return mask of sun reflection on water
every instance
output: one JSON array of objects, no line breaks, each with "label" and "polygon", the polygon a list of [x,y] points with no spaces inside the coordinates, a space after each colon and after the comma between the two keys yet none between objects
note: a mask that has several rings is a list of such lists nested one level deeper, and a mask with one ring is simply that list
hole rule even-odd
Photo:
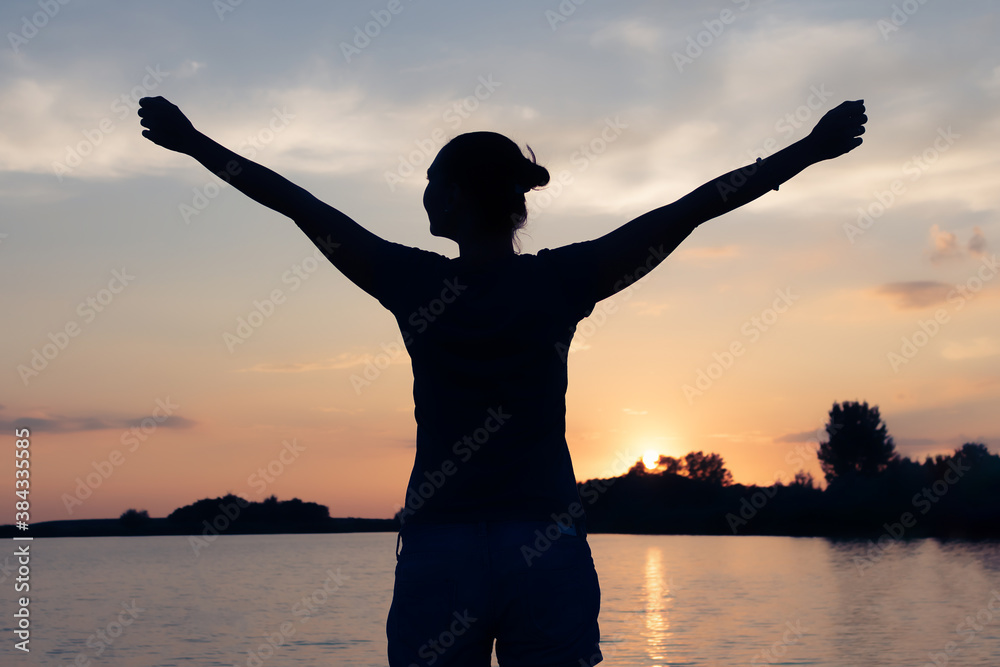
[{"label": "sun reflection on water", "polygon": [[671,587],[665,576],[661,548],[649,547],[646,553],[646,562],[644,582],[645,604],[645,627],[643,634],[647,644],[647,651],[651,667],[664,667],[667,663],[667,644],[672,635],[670,628],[669,609],[673,602]]}]

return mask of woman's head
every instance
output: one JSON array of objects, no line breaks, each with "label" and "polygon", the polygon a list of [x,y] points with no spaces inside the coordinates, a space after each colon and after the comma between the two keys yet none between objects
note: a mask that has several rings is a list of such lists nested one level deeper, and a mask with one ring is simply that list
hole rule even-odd
[{"label": "woman's head", "polygon": [[530,159],[524,156],[517,144],[503,135],[492,132],[472,132],[457,136],[443,147],[428,170],[428,185],[424,195],[424,205],[430,219],[432,234],[455,239],[456,231],[453,227],[457,211],[464,209],[476,223],[479,228],[459,230],[459,233],[489,236],[506,235],[516,242],[515,234],[524,224],[527,216],[524,193],[536,187],[544,186],[549,180],[548,170],[536,163],[534,154],[529,147]]}]

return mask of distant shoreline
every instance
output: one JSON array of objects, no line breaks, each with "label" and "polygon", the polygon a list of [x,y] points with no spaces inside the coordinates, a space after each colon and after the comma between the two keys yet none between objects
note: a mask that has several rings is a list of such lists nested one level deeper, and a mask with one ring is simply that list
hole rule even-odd
[{"label": "distant shoreline", "polygon": [[23,537],[41,538],[50,537],[162,536],[167,535],[201,536],[210,535],[319,533],[392,532],[398,531],[398,523],[392,519],[349,518],[332,518],[322,522],[313,521],[296,523],[253,522],[243,521],[235,522],[222,531],[218,531],[203,522],[186,522],[172,521],[166,518],[149,518],[138,526],[130,527],[123,524],[120,519],[91,519],[47,521],[33,524],[25,531],[18,530],[14,525],[0,525],[0,538]]},{"label": "distant shoreline", "polygon": [[[399,532],[399,523],[394,519],[347,518],[331,518],[322,522],[275,523],[241,521],[228,526],[224,531],[218,531],[205,523],[172,521],[166,518],[149,518],[141,526],[127,527],[118,519],[57,520],[32,524],[28,531],[20,531],[13,525],[0,525],[0,538],[24,537],[39,538],[74,537],[187,536],[291,534],[322,534],[376,532]],[[880,538],[879,534],[861,530],[854,532],[846,530],[830,531],[745,532],[737,534],[715,530],[694,531],[690,530],[666,531],[622,527],[618,529],[601,525],[587,534],[744,536],[763,537],[790,537],[803,538],[818,537],[836,540],[864,540]],[[969,540],[975,541],[1000,539],[1000,535],[987,530],[977,530],[946,534],[917,533],[901,538],[905,541],[910,539]]]}]

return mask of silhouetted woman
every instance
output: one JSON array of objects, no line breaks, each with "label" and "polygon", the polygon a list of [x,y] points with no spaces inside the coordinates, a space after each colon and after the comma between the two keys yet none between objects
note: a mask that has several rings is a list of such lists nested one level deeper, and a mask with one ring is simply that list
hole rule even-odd
[{"label": "silhouetted woman", "polygon": [[515,253],[516,233],[526,220],[525,192],[547,184],[550,174],[505,137],[488,131],[459,135],[442,148],[428,170],[423,200],[432,234],[457,241],[461,256],[454,258],[386,241],[279,175],[227,149],[195,130],[176,106],[160,97],[140,100],[143,136],[160,145],[189,155],[253,199],[291,218],[343,274],[393,312],[412,361],[417,450],[401,513],[394,592],[387,625],[389,665],[488,666],[494,639],[499,664],[535,667],[593,665],[601,661],[598,622],[600,590],[586,534],[585,515],[565,438],[566,353],[578,322],[591,313],[596,303],[622,290],[650,271],[701,223],[756,199],[815,162],[842,155],[860,144],[866,118],[862,101],[845,102],[825,115],[808,137],[769,157],[708,182],[677,201],[644,214],[600,238],[530,254]]}]

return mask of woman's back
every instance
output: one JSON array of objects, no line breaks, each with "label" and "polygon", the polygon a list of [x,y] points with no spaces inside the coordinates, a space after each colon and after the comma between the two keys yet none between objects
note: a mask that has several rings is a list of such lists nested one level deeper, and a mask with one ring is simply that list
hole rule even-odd
[{"label": "woman's back", "polygon": [[486,266],[395,244],[392,260],[383,264],[394,268],[379,279],[374,295],[394,314],[412,360],[417,433],[415,462],[405,496],[402,523],[432,523],[497,519],[550,520],[553,514],[564,514],[579,497],[565,437],[565,397],[567,385],[567,352],[577,323],[594,308],[594,296],[587,280],[570,269],[588,249],[586,242],[533,254],[511,255]]}]

